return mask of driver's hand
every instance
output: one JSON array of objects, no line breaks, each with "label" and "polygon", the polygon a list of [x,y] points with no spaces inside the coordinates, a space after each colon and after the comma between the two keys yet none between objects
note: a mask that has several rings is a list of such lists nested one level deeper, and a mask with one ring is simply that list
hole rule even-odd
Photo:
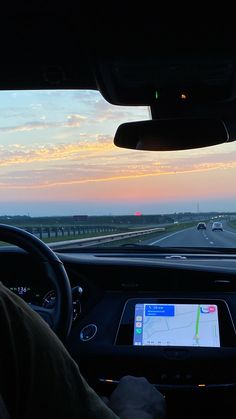
[{"label": "driver's hand", "polygon": [[120,381],[117,387],[111,395],[108,405],[121,419],[162,419],[166,417],[166,405],[164,396],[151,384],[150,384],[146,378],[142,377],[125,376]]}]

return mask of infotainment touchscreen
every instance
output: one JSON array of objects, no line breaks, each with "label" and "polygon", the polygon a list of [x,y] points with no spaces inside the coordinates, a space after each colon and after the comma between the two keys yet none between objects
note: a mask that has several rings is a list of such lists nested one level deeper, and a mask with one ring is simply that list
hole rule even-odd
[{"label": "infotainment touchscreen", "polygon": [[133,344],[137,346],[139,345],[160,346],[175,346],[220,347],[220,337],[219,328],[218,309],[217,305],[213,304],[151,304],[145,303],[143,304],[135,304],[134,323]]}]

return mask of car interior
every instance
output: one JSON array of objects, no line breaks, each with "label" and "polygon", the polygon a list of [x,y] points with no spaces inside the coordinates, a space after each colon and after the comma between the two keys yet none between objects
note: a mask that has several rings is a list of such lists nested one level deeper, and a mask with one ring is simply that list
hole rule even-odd
[{"label": "car interior", "polygon": [[[64,240],[48,245],[42,238],[13,224],[4,207],[1,211],[0,241],[9,244],[0,247],[0,255],[3,284],[26,300],[51,327],[62,341],[92,388],[101,396],[109,396],[124,375],[144,376],[166,397],[168,419],[235,418],[236,372],[236,231],[230,223],[236,214],[231,206],[227,212],[216,209],[201,211],[201,202],[195,205],[191,220],[183,234],[191,233],[201,245],[188,241],[177,242],[177,233],[190,219],[189,212],[173,207],[171,221],[156,221],[150,216],[149,236],[140,236],[146,232],[141,221],[145,216],[136,212],[137,232],[131,231],[132,240],[122,242],[130,230],[105,230],[84,238],[81,247],[75,239],[69,246]],[[167,152],[180,158],[183,151],[203,159],[202,169],[205,173],[208,169],[202,153],[217,147],[222,172],[226,171],[223,159],[227,149],[233,150],[236,133],[236,60],[235,37],[236,27],[221,17],[212,18],[190,13],[187,17],[180,11],[171,17],[166,13],[158,13],[147,5],[137,6],[130,13],[121,3],[106,5],[101,2],[91,5],[80,2],[61,7],[56,2],[39,2],[37,9],[33,4],[9,6],[4,14],[0,29],[3,41],[1,48],[0,93],[13,92],[72,92],[94,92],[107,104],[122,111],[127,108],[139,109],[148,108],[148,113],[120,121],[115,114],[112,135],[109,140],[119,156],[114,158],[114,169],[121,153],[127,153],[127,166],[134,152],[136,164],[144,164],[144,156],[156,156],[161,159]],[[169,177],[177,187],[177,169],[168,165]],[[78,213],[77,225],[85,226],[87,217],[85,210]],[[0,128],[0,153],[4,144],[7,128]],[[212,232],[211,225],[219,220],[223,225],[223,231]],[[2,115],[9,127],[8,116],[1,105]],[[123,223],[121,211],[113,223]],[[95,194],[98,209],[103,205],[99,196]],[[22,188],[18,188],[19,202],[23,201]],[[104,207],[103,215],[107,216],[113,211]],[[88,181],[83,188],[84,194],[91,187]],[[171,223],[177,230],[163,230]],[[165,247],[164,240],[166,236],[173,239]],[[78,110],[76,123],[84,119]],[[214,169],[206,173],[214,181]],[[28,194],[34,194],[33,186],[29,183]],[[2,172],[0,182],[4,182],[6,172]],[[205,186],[205,199],[211,193]],[[198,195],[205,181],[201,178]],[[157,211],[160,219],[166,211]],[[233,153],[229,170],[233,170]],[[88,94],[85,99],[95,104]],[[28,124],[26,135],[33,129]],[[153,188],[157,179],[153,175],[152,180]],[[104,181],[108,190],[113,185]],[[233,188],[234,180],[231,176],[229,182]],[[73,165],[81,165],[74,158]],[[71,117],[68,125],[76,120]],[[205,226],[198,229],[198,222]],[[125,196],[128,202],[130,190]],[[227,198],[222,191],[222,200]]]}]

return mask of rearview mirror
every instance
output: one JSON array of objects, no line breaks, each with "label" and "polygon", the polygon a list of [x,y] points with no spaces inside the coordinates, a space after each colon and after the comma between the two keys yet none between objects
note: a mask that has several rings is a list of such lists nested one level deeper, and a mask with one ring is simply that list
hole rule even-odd
[{"label": "rearview mirror", "polygon": [[220,119],[188,118],[182,118],[180,119],[174,119],[152,120],[124,123],[119,126],[114,137],[114,144],[119,147],[139,150],[162,151],[180,150],[206,147],[236,140],[236,121],[225,121]]}]

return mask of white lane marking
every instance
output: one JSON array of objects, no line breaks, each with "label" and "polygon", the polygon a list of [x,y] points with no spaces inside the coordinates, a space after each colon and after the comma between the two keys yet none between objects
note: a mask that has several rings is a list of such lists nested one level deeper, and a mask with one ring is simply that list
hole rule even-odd
[{"label": "white lane marking", "polygon": [[151,243],[149,244],[152,245],[153,245],[159,242],[175,235],[179,233],[183,232],[183,230],[176,232],[162,238]]},{"label": "white lane marking", "polygon": [[[209,240],[209,237],[204,234],[203,234],[205,239],[208,240]],[[214,242],[210,241],[209,244],[214,244]]]}]

